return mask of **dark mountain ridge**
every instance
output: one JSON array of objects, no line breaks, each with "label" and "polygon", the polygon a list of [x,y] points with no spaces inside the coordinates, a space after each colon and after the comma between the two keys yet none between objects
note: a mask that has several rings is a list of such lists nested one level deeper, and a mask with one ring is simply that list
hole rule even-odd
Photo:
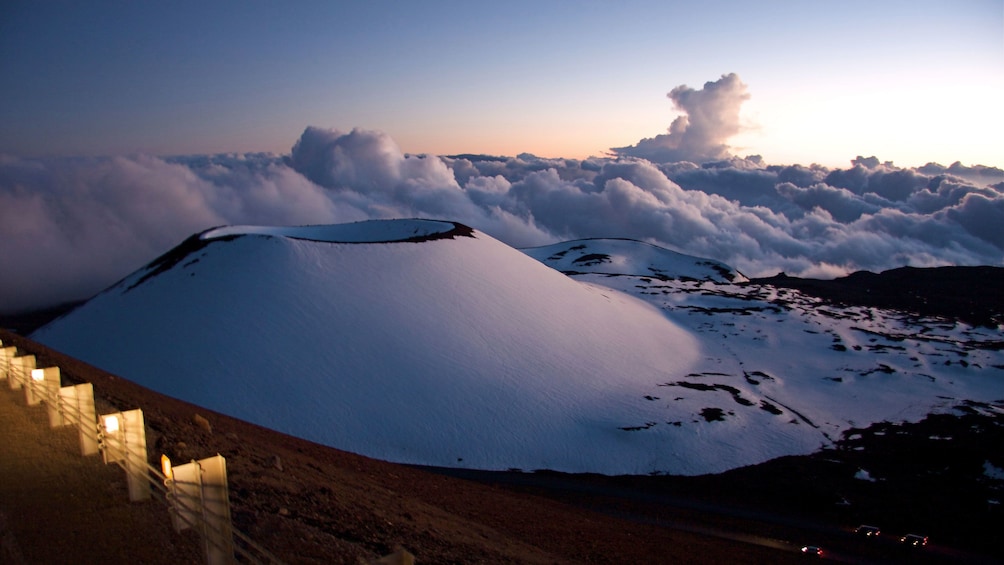
[{"label": "dark mountain ridge", "polygon": [[1004,324],[1004,268],[989,266],[950,266],[930,268],[902,267],[877,273],[862,271],[832,280],[791,277],[781,273],[772,277],[753,279],[747,284],[768,285],[783,288],[788,288],[838,304],[871,307],[911,312],[921,316],[940,317],[965,322],[971,325],[993,327]]}]

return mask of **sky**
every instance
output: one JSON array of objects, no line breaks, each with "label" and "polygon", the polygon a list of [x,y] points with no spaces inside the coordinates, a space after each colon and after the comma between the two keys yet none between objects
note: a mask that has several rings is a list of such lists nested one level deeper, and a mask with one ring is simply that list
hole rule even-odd
[{"label": "sky", "polygon": [[[827,305],[788,290],[754,285],[713,285],[704,279],[722,280],[713,265],[658,252],[640,242],[598,240],[540,250],[544,261],[574,260],[579,275],[569,277],[481,232],[453,236],[454,223],[401,220],[306,228],[226,228],[208,231],[187,253],[132,275],[81,308],[30,335],[32,339],[158,392],[289,434],[375,458],[407,463],[500,470],[512,468],[619,474],[712,474],[786,455],[808,454],[872,423],[918,421],[931,412],[1001,414],[1000,329],[944,322],[893,311]],[[652,279],[653,270],[671,277],[693,276],[692,282]],[[865,469],[882,479],[882,469]],[[429,240],[402,243],[418,235]]]},{"label": "sky", "polygon": [[386,132],[408,153],[517,155],[525,152],[544,157],[586,158],[663,134],[682,113],[667,94],[683,85],[695,89],[734,72],[747,93],[730,144],[735,155],[761,154],[768,163],[843,166],[860,154],[910,167],[929,163],[1003,166],[1004,150],[998,134],[1004,126],[1004,8],[1002,1],[693,2],[627,1],[540,2],[262,2],[30,2],[15,0],[0,5],[0,153],[17,156],[167,155],[265,151],[285,154],[307,125],[348,130],[358,127]]}]

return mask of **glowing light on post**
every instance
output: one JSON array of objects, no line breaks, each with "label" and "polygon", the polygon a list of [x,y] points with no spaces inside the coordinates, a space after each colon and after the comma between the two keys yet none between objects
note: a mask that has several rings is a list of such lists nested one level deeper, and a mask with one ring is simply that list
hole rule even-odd
[{"label": "glowing light on post", "polygon": [[173,480],[173,473],[172,464],[168,456],[162,454],[161,459],[162,470],[163,474],[167,480]]},{"label": "glowing light on post", "polygon": [[144,420],[142,410],[136,409],[122,412],[102,415],[101,421],[105,437],[101,448],[105,464],[118,463],[126,471],[130,501],[138,501],[149,499],[151,495],[150,485],[147,479],[147,453]]},{"label": "glowing light on post", "polygon": [[103,425],[106,432],[110,434],[113,434],[119,431],[120,427],[119,418],[115,415],[107,415],[103,417]]},{"label": "glowing light on post", "polygon": [[45,375],[44,370],[40,369],[32,369],[31,374],[32,379],[37,382],[41,382],[45,380]]}]

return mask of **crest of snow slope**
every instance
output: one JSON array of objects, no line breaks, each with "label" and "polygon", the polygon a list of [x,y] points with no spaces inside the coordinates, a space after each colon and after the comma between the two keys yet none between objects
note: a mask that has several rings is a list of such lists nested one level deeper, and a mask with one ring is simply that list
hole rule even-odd
[{"label": "crest of snow slope", "polygon": [[684,279],[721,282],[744,282],[748,280],[745,276],[727,265],[718,261],[685,255],[654,245],[631,239],[598,238],[569,241],[546,246],[521,249],[528,255],[566,274],[600,273],[614,275],[645,275],[660,279]]},{"label": "crest of snow slope", "polygon": [[611,473],[701,473],[751,461],[747,448],[723,458],[696,436],[667,424],[640,435],[636,427],[664,419],[665,407],[645,397],[658,384],[688,371],[701,354],[693,336],[677,327],[658,309],[634,297],[592,284],[578,282],[483,234],[450,222],[396,220],[297,228],[226,227],[197,235],[64,317],[35,332],[34,339],[155,390],[265,426],[331,446],[391,461],[490,469],[520,468]]},{"label": "crest of snow slope", "polygon": [[[700,343],[701,358],[685,373],[674,374],[646,392],[663,412],[637,431],[641,436],[671,425],[691,430],[705,441],[708,449],[724,450],[720,460],[737,462],[758,451],[764,459],[787,454],[805,454],[855,428],[864,428],[873,423],[918,421],[930,413],[973,410],[1000,413],[1004,408],[1004,337],[999,328],[986,328],[872,308],[832,306],[792,290],[755,285],[722,284],[703,281],[657,280],[650,276],[582,274],[573,278],[594,282],[637,295],[664,310],[675,323],[690,330]],[[734,450],[748,455],[729,457],[727,452]]]}]

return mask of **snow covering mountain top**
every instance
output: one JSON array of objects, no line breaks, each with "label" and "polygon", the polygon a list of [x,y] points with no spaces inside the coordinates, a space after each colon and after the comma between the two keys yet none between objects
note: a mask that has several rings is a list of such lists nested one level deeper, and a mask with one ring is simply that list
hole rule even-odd
[{"label": "snow covering mountain top", "polygon": [[598,273],[616,275],[630,275],[649,276],[663,280],[676,279],[705,280],[719,282],[747,282],[747,278],[736,270],[718,261],[693,257],[651,244],[629,239],[581,239],[539,247],[522,249],[525,253],[566,274]]},{"label": "snow covering mountain top", "polygon": [[[547,251],[571,262],[593,253],[607,255],[618,276],[603,272],[567,276],[480,232],[453,238],[438,237],[460,227],[454,224],[408,220],[325,228],[221,228],[185,244],[31,336],[38,341],[158,391],[268,427],[342,449],[397,462],[489,469],[550,469],[573,472],[702,474],[718,472],[786,455],[811,453],[849,431],[878,422],[917,421],[933,411],[1004,411],[1004,343],[999,328],[986,328],[872,308],[831,306],[795,291],[764,285],[719,283],[692,274],[675,277],[666,264],[689,270],[693,265],[657,260],[663,254],[635,241],[596,240]],[[418,244],[357,243],[409,235],[419,227]]]},{"label": "snow covering mountain top", "polygon": [[[158,391],[312,441],[392,461],[496,469],[515,467],[633,473],[672,466],[672,453],[655,454],[659,440],[638,441],[624,432],[649,405],[644,397],[651,382],[688,369],[698,355],[695,339],[642,300],[596,285],[579,283],[478,231],[467,237],[428,239],[416,244],[335,243],[275,236],[300,230],[241,228],[212,231],[202,245],[186,244],[32,335],[39,341]],[[417,224],[440,234],[446,226],[405,221],[401,225],[362,223],[327,231],[357,242],[380,234],[408,235]]]},{"label": "snow covering mountain top", "polygon": [[457,235],[472,235],[472,229],[457,223],[433,220],[410,219],[406,220],[372,220],[346,224],[274,227],[270,226],[227,226],[208,230],[199,235],[201,240],[227,238],[240,235],[260,235],[284,237],[313,241],[336,243],[371,243],[416,242],[441,238],[450,238]]}]

